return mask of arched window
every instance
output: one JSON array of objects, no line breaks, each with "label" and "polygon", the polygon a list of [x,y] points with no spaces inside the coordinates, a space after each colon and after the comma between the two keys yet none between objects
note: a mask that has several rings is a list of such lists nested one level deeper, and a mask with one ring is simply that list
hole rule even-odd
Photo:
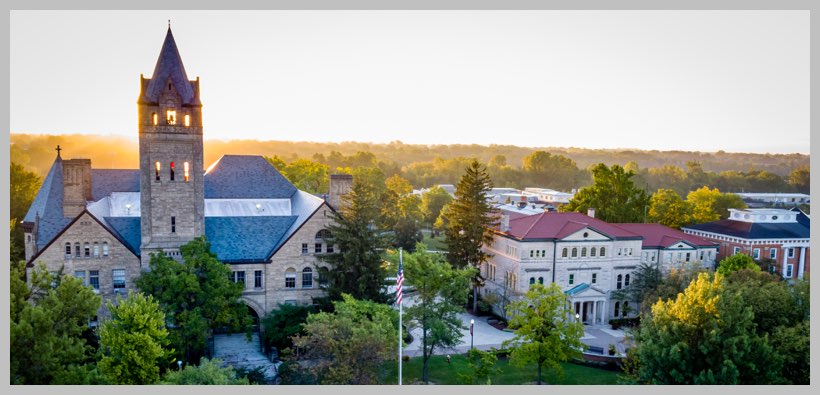
[{"label": "arched window", "polygon": [[318,240],[322,240],[327,239],[331,237],[331,233],[330,231],[326,229],[322,229],[315,235],[315,239]]},{"label": "arched window", "polygon": [[313,272],[312,268],[308,267],[307,267],[303,269],[302,274],[302,288],[312,288],[313,286]]},{"label": "arched window", "polygon": [[604,257],[606,256],[605,247],[600,247],[600,257]]},{"label": "arched window", "polygon": [[81,247],[79,242],[75,242],[74,246],[75,248],[75,257],[77,258],[81,257]]},{"label": "arched window", "polygon": [[538,283],[540,284],[544,284],[544,280],[543,277],[539,277],[538,279]]},{"label": "arched window", "polygon": [[184,162],[184,180],[185,182],[189,182],[189,162]]},{"label": "arched window", "polygon": [[618,274],[620,275],[617,275],[616,289],[621,289],[622,287],[622,275]]},{"label": "arched window", "polygon": [[155,179],[156,181],[160,181],[160,175],[161,165],[159,161],[158,160],[155,164]]},{"label": "arched window", "polygon": [[93,255],[95,258],[99,258],[100,256],[100,246],[98,242],[94,242],[93,245]]},{"label": "arched window", "polygon": [[71,243],[70,242],[66,242],[65,245],[65,256],[66,258],[70,258],[72,255]]},{"label": "arched window", "polygon": [[623,305],[622,316],[625,317],[627,316],[628,312],[628,301],[624,301]]},{"label": "arched window", "polygon": [[291,268],[286,269],[285,278],[285,288],[289,288],[290,289],[295,288],[296,280],[296,273],[295,269]]},{"label": "arched window", "polygon": [[184,117],[184,126],[189,127],[191,123],[190,116],[191,115],[186,114]]},{"label": "arched window", "polygon": [[533,277],[532,276],[529,280],[529,284],[532,285],[536,284],[535,283],[535,278]]},{"label": "arched window", "polygon": [[614,311],[614,316],[617,317],[620,315],[620,311],[619,306],[620,308],[620,302],[615,302]]},{"label": "arched window", "polygon": [[566,258],[568,255],[568,250],[567,248],[563,248],[562,251],[562,257]]},{"label": "arched window", "polygon": [[590,250],[590,256],[592,257],[596,257],[597,248],[593,247]]},{"label": "arched window", "polygon": [[578,251],[577,247],[573,247],[572,250],[572,255],[570,255],[574,258],[578,256]]},{"label": "arched window", "polygon": [[169,168],[170,180],[173,181],[175,180],[175,163],[172,161],[170,164]]},{"label": "arched window", "polygon": [[171,108],[170,108],[166,110],[166,123],[169,125],[175,125],[176,123],[176,113],[175,109]]},{"label": "arched window", "polygon": [[102,253],[104,257],[110,256],[109,255],[109,245],[107,242],[103,242],[102,247]]},{"label": "arched window", "polygon": [[586,247],[582,247],[581,252],[581,257],[586,257],[587,255],[587,249]]},{"label": "arched window", "polygon": [[87,242],[85,242],[83,252],[84,250],[84,257],[86,258],[90,258],[91,256],[91,248],[89,243]]},{"label": "arched window", "polygon": [[156,112],[155,112],[153,113],[152,114],[152,124],[154,125],[158,125],[158,116]]},{"label": "arched window", "polygon": [[625,276],[624,285],[626,287],[628,287],[630,282],[630,274],[626,274]]}]

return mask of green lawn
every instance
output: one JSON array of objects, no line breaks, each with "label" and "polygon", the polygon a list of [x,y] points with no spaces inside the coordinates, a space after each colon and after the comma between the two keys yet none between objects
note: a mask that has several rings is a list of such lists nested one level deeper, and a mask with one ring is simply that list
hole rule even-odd
[{"label": "green lawn", "polygon": [[431,233],[427,230],[423,230],[423,238],[422,242],[427,245],[429,250],[433,250],[446,251],[445,237],[442,235],[438,237],[431,238]]},{"label": "green lawn", "polygon": [[[611,385],[618,384],[619,373],[612,371],[569,363],[562,364],[564,371],[563,378],[559,379],[554,372],[544,373],[543,378],[547,384],[569,385]],[[465,355],[453,355],[451,363],[447,364],[445,356],[432,356],[429,367],[430,381],[436,384],[459,384],[459,374],[469,374]],[[496,366],[501,369],[500,373],[492,377],[492,384],[504,385],[525,384],[535,383],[537,379],[537,370],[535,365],[520,368],[510,365],[506,358],[500,358]],[[421,381],[422,367],[421,356],[403,363],[403,384],[417,383]],[[382,374],[382,384],[397,384],[397,366],[396,362],[387,363]]]}]

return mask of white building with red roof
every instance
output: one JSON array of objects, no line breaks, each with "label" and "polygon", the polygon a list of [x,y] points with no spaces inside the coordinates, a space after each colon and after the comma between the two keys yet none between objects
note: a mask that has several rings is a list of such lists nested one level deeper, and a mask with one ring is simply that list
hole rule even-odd
[{"label": "white building with red roof", "polygon": [[641,263],[653,264],[660,268],[664,274],[671,270],[693,262],[698,262],[705,268],[714,270],[720,244],[659,224],[627,223],[614,224],[643,237],[641,259]]}]

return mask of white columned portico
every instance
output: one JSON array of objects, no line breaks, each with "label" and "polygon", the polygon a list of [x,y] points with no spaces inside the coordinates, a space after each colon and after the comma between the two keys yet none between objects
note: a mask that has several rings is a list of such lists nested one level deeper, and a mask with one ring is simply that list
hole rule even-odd
[{"label": "white columned portico", "polygon": [[596,325],[597,323],[597,307],[598,301],[593,301],[592,304],[592,325]]},{"label": "white columned portico", "polygon": [[803,277],[805,261],[806,247],[801,247],[800,250],[799,264],[798,269],[798,273],[797,277],[798,279],[802,279]]},{"label": "white columned portico", "polygon": [[782,273],[782,277],[785,278],[786,276],[787,270],[788,254],[789,248],[794,248],[792,247],[788,247],[784,246],[783,249],[783,254]]}]

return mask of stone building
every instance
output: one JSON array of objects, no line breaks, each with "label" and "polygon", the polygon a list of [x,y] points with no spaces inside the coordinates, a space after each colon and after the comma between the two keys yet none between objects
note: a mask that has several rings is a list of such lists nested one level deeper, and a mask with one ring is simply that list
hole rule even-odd
[{"label": "stone building", "polygon": [[[179,247],[198,236],[205,236],[220,261],[231,266],[233,281],[246,284],[242,299],[255,315],[261,317],[281,303],[307,303],[324,294],[318,280],[319,255],[333,252],[334,246],[324,243],[322,236],[331,220],[332,206],[324,199],[297,189],[261,156],[226,155],[205,169],[203,162],[203,139],[199,79],[189,80],[169,27],[152,78],[141,77],[141,90],[138,101],[140,169],[94,169],[89,159],[63,159],[58,146],[55,160],[23,221],[26,259],[29,268],[42,261],[52,273],[58,271],[81,278],[106,300],[134,288],[134,281],[148,266],[151,253],[161,252],[168,256],[180,257]],[[350,187],[350,177],[331,178],[331,200],[336,202]]]}]

